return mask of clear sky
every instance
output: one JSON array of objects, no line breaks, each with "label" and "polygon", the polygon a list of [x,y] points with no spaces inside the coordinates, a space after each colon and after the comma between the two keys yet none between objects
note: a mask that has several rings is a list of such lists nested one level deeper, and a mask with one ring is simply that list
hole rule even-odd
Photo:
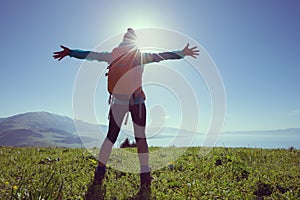
[{"label": "clear sky", "polygon": [[[10,0],[2,3],[0,8],[1,44],[0,89],[0,118],[30,111],[46,111],[73,117],[72,104],[73,85],[82,61],[67,58],[59,63],[52,58],[52,52],[60,50],[59,45],[63,44],[69,47],[79,49],[93,49],[100,43],[112,36],[125,32],[127,27],[138,28],[160,27],[175,30],[185,34],[197,41],[209,54],[217,66],[222,77],[226,91],[226,120],[224,126],[224,131],[235,130],[255,130],[300,127],[300,2],[296,0],[249,0],[241,1],[237,0],[207,1],[198,0],[180,1],[173,0],[125,1],[112,0],[108,1],[91,0],[87,1],[42,1],[30,0],[24,1]],[[100,119],[106,117],[107,111],[97,113]],[[151,95],[147,100],[151,105]],[[100,120],[101,124],[108,122]],[[185,44],[177,48],[182,49]],[[106,91],[101,92],[106,95]]]}]

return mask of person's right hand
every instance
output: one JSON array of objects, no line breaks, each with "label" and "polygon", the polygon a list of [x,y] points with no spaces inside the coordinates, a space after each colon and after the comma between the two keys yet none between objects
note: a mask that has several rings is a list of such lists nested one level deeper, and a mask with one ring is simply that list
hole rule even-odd
[{"label": "person's right hand", "polygon": [[55,55],[53,55],[54,59],[58,59],[58,61],[62,60],[64,57],[69,55],[70,53],[70,49],[66,47],[61,45],[60,47],[64,49],[63,50],[58,52],[54,52],[53,54]]}]

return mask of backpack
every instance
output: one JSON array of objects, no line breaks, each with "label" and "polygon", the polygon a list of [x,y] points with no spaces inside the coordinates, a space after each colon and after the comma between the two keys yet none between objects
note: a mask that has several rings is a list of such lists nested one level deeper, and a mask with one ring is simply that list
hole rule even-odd
[{"label": "backpack", "polygon": [[141,56],[139,50],[135,49],[122,54],[118,57],[107,67],[108,71],[105,75],[108,77],[107,87],[109,94],[117,98],[123,98],[120,100],[129,100],[133,93],[136,96],[142,92],[141,86],[142,84],[142,70],[138,61],[137,56]]}]

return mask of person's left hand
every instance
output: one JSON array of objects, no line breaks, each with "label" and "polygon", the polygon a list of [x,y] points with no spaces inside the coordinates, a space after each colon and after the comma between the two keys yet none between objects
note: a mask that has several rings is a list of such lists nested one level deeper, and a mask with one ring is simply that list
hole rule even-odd
[{"label": "person's left hand", "polygon": [[58,52],[54,52],[53,54],[55,55],[53,55],[54,59],[58,59],[58,61],[59,61],[64,58],[64,57],[69,55],[70,53],[70,49],[66,47],[61,45],[60,47],[64,49],[63,50]]},{"label": "person's left hand", "polygon": [[199,55],[199,49],[198,51],[197,46],[190,48],[189,47],[189,43],[187,43],[187,44],[182,51],[185,56],[193,56],[191,57],[196,58],[197,55]]}]

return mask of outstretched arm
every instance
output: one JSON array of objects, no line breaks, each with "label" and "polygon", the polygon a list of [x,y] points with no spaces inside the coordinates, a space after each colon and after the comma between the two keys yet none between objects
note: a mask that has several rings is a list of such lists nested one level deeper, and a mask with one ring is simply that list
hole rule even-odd
[{"label": "outstretched arm", "polygon": [[163,60],[176,59],[180,59],[185,57],[186,56],[190,56],[194,58],[196,58],[197,55],[199,55],[199,51],[196,46],[194,47],[189,48],[189,42],[182,50],[170,52],[156,53],[143,53],[142,56],[142,63],[145,64],[153,62],[159,62]]},{"label": "outstretched arm", "polygon": [[54,59],[58,59],[58,61],[62,60],[65,56],[76,57],[74,58],[80,59],[95,60],[100,61],[111,62],[112,57],[111,54],[112,53],[98,52],[88,51],[76,50],[72,50],[66,47],[61,45],[60,47],[64,49],[63,50],[58,52],[54,52],[53,54]]}]

